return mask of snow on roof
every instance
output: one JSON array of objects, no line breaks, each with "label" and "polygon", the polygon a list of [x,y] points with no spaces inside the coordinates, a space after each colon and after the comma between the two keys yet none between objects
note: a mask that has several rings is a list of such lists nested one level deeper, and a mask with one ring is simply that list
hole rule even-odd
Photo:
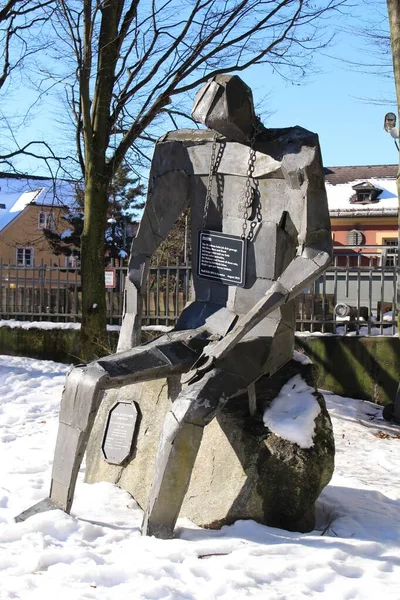
[{"label": "snow on roof", "polygon": [[[398,202],[396,180],[397,165],[370,165],[366,166],[334,167],[329,167],[325,169],[325,181],[330,214],[334,213],[342,215],[348,214],[367,215],[379,214],[380,215],[388,214],[392,215],[397,214],[398,206]],[[353,186],[361,186],[364,184],[369,184],[383,191],[378,195],[377,202],[362,204],[358,202],[354,203],[350,203],[350,199],[355,197],[356,192]]]},{"label": "snow on roof", "polygon": [[[396,181],[397,165],[369,165],[361,166],[325,167],[325,178],[329,209],[332,215],[352,215],[397,214],[398,204]],[[42,178],[26,176],[11,176],[0,172],[0,230],[10,223],[28,204],[33,203],[45,206],[73,206],[76,196],[75,183],[62,180],[55,181],[50,178]],[[367,182],[383,190],[378,197],[378,202],[366,204],[355,203],[351,205],[350,200],[355,194],[354,186],[359,185]]]},{"label": "snow on roof", "polygon": [[326,188],[328,199],[329,211],[335,210],[364,211],[370,212],[377,211],[381,211],[387,209],[398,209],[398,202],[396,184],[396,179],[379,179],[369,178],[368,182],[382,190],[377,199],[377,203],[361,204],[359,203],[351,204],[350,200],[355,194],[354,186],[363,183],[365,180],[354,180],[344,184],[333,185],[326,181]]},{"label": "snow on roof", "polygon": [[49,178],[39,178],[26,176],[22,177],[11,176],[0,173],[0,230],[10,223],[28,204],[33,203],[45,206],[72,206],[75,200],[75,183],[63,180],[53,180]]}]

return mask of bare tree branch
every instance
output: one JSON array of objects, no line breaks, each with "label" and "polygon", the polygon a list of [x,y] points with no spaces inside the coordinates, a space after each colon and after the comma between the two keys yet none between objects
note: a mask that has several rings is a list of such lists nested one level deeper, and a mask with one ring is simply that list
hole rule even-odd
[{"label": "bare tree branch", "polygon": [[[0,10],[0,44],[2,47],[2,64],[0,78],[0,89],[3,87],[12,70],[18,68],[24,59],[42,49],[42,44],[28,47],[22,36],[22,32],[32,30],[34,27],[47,21],[49,16],[44,10],[54,5],[54,0],[9,0]],[[11,60],[11,48],[14,42],[21,47],[21,52],[20,57],[14,57]]]},{"label": "bare tree branch", "polygon": [[[321,27],[321,18],[342,7],[346,0],[322,0],[316,3],[305,0],[55,0],[57,18],[60,25],[56,34],[61,68],[48,76],[59,82],[65,77],[64,56],[75,61],[67,96],[74,120],[77,155],[85,180],[85,216],[81,253],[82,260],[83,312],[82,334],[84,342],[97,339],[105,341],[104,274],[103,270],[104,240],[109,186],[116,171],[130,153],[138,161],[149,161],[145,148],[155,141],[154,132],[162,119],[169,118],[177,129],[180,119],[188,118],[185,107],[175,101],[218,73],[244,71],[253,64],[266,64],[290,78],[296,70],[301,77],[309,66],[313,53],[327,44],[330,38]],[[99,307],[94,315],[93,305]]]}]

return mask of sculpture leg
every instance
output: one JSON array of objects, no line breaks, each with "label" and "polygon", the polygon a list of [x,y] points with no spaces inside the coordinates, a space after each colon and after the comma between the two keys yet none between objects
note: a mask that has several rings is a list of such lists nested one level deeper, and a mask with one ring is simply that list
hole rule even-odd
[{"label": "sculpture leg", "polygon": [[207,343],[207,332],[199,331],[169,334],[144,346],[102,359],[96,362],[74,368],[68,375],[61,402],[60,421],[53,464],[50,493],[48,498],[20,514],[15,520],[21,521],[36,513],[58,508],[70,513],[78,473],[99,406],[105,390],[122,386],[131,383],[164,377],[189,370]]},{"label": "sculpture leg", "polygon": [[108,378],[107,373],[97,365],[93,364],[86,367],[79,367],[72,370],[68,376],[62,398],[61,405],[59,426],[53,462],[50,491],[50,499],[66,512],[70,513],[78,473],[97,411],[104,393],[104,385]]},{"label": "sculpture leg", "polygon": [[225,360],[218,367],[207,373],[198,381],[184,388],[173,404],[165,420],[158,452],[153,483],[144,517],[142,528],[142,535],[152,535],[166,539],[172,537],[175,524],[186,492],[189,485],[191,474],[200,445],[204,428],[220,411],[228,399],[246,390],[248,386],[262,375],[262,365],[266,357],[268,344],[262,348],[257,344],[240,344],[229,360]]}]

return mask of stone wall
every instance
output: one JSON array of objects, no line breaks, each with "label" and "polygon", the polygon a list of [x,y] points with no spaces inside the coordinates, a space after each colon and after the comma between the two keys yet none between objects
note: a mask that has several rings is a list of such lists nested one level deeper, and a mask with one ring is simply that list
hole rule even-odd
[{"label": "stone wall", "polygon": [[[48,329],[29,326],[29,328],[17,326],[0,326],[0,353],[15,356],[22,356],[44,360],[51,360],[68,364],[78,364],[82,362],[80,348],[80,329],[74,329],[54,328]],[[110,331],[108,335],[109,339],[110,348],[115,349],[118,341],[118,331]]]},{"label": "stone wall", "polygon": [[344,396],[364,399],[383,405],[393,403],[400,378],[400,339],[396,337],[351,337],[327,336],[311,337],[296,336],[296,348],[306,353],[317,367],[316,386]]},{"label": "stone wall", "polygon": [[[393,401],[400,377],[400,339],[396,337],[368,337],[312,336],[306,337],[296,335],[296,348],[308,354],[318,368],[316,386],[346,396],[365,399],[382,404],[387,404]],[[79,330],[57,329],[25,328],[2,326],[0,330],[0,353],[76,364],[80,362]],[[111,347],[116,347],[118,332],[109,332],[110,343]]]}]

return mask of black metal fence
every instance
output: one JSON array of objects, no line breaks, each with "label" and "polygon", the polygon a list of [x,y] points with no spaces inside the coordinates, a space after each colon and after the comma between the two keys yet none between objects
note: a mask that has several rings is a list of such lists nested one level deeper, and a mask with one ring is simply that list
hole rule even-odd
[{"label": "black metal fence", "polygon": [[[332,264],[328,270],[296,299],[297,330],[327,333],[361,333],[396,334],[397,314],[397,248],[382,246],[365,246],[361,247],[336,247]],[[81,317],[81,282],[78,268],[40,264],[35,266],[18,266],[0,263],[0,303],[1,319],[10,319],[34,321],[79,322]],[[143,325],[173,325],[189,298],[191,270],[190,264],[169,264],[150,267],[143,297]],[[112,287],[107,288],[107,310],[108,322],[113,325],[121,324],[123,307],[123,293],[127,267],[111,265],[107,268],[106,283]],[[335,315],[335,306],[339,303],[348,307],[346,316]]]}]

